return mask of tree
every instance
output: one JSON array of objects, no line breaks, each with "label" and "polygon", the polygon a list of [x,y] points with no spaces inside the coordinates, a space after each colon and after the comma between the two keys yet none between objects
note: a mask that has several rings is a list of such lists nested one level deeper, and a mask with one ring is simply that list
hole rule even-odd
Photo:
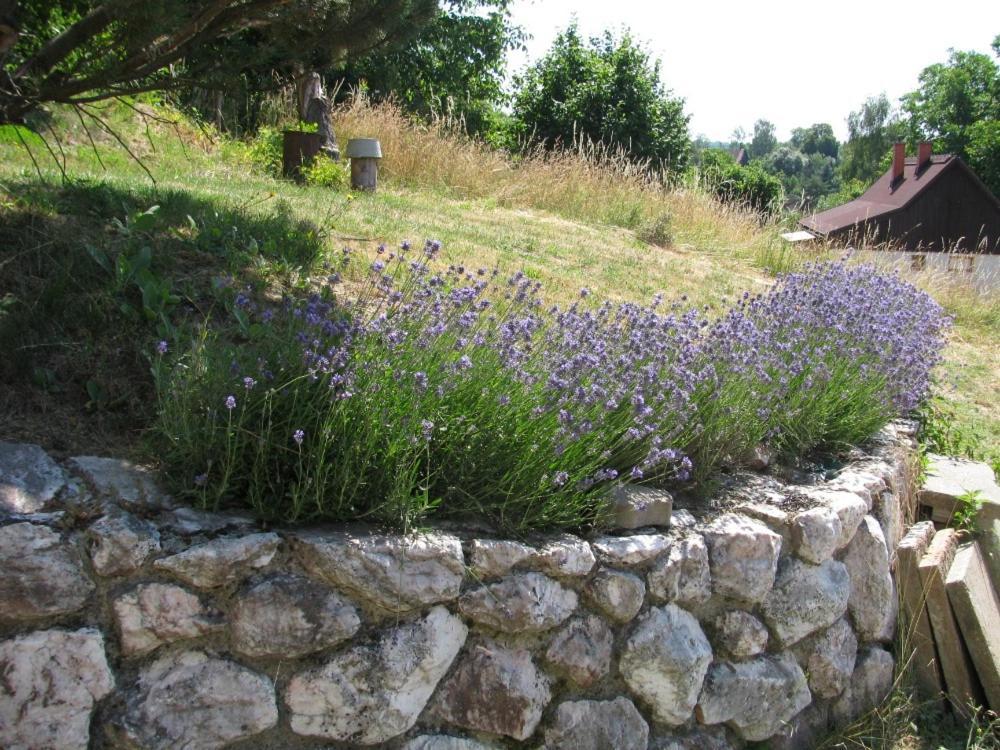
[{"label": "tree", "polygon": [[754,123],[753,134],[749,148],[749,153],[752,158],[761,158],[773,152],[779,143],[775,134],[775,124],[763,119],[759,119]]},{"label": "tree", "polygon": [[369,92],[377,98],[393,97],[411,111],[423,115],[452,111],[463,116],[469,132],[480,132],[486,127],[494,109],[504,103],[506,98],[503,87],[507,52],[522,47],[524,31],[512,23],[510,15],[510,0],[447,0],[445,5],[419,35],[402,48],[392,52],[370,55],[353,63],[340,73],[348,85],[366,82]]},{"label": "tree", "polygon": [[549,147],[571,144],[583,136],[611,145],[623,147],[632,157],[651,160],[658,166],[682,170],[689,157],[688,117],[683,110],[683,100],[672,96],[660,81],[660,61],[651,62],[649,55],[626,32],[619,40],[608,32],[585,43],[574,24],[558,35],[546,56],[533,65],[517,83],[512,115],[515,134],[522,139],[543,142]]},{"label": "tree", "polygon": [[140,4],[131,0],[54,0],[44,3],[32,2],[14,10],[20,34],[10,51],[0,59],[0,123],[17,122],[47,102],[81,105],[116,96],[196,84],[206,88],[224,86],[243,73],[261,73],[295,60],[307,69],[322,68],[351,54],[365,54],[388,47],[416,33],[437,12],[436,0],[148,0]]},{"label": "tree", "polygon": [[790,141],[792,146],[807,155],[820,154],[836,160],[838,156],[839,144],[834,134],[832,126],[826,123],[818,123],[806,128],[797,128],[793,129]]},{"label": "tree", "polygon": [[879,96],[867,98],[860,110],[851,112],[847,120],[849,137],[841,150],[840,176],[843,181],[858,180],[868,183],[872,182],[883,173],[882,160],[891,150],[893,143],[902,139],[903,127],[897,115],[893,112],[892,107],[886,95],[882,92]]},{"label": "tree", "polygon": [[[998,131],[1000,120],[1000,68],[989,55],[975,52],[964,52],[951,50],[948,61],[927,66],[919,76],[920,88],[901,97],[902,109],[906,116],[906,136],[911,145],[924,141],[933,141],[936,152],[956,154],[961,157],[980,175],[995,194],[1000,195],[1000,153]],[[1000,34],[994,41],[995,54],[1000,58]]]}]

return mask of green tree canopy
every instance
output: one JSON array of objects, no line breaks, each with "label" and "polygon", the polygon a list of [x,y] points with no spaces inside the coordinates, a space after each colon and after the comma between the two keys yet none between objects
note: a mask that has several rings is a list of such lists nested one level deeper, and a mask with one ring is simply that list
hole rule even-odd
[{"label": "green tree canopy", "polygon": [[506,53],[523,45],[524,31],[512,23],[509,10],[511,0],[447,0],[432,21],[407,45],[388,53],[370,55],[351,64],[341,74],[349,85],[366,81],[370,93],[378,98],[394,97],[411,111],[424,115],[453,110],[465,117],[468,129],[473,133],[483,130],[494,109],[506,100],[503,88]]},{"label": "green tree canopy", "polygon": [[557,36],[550,51],[518,80],[513,105],[513,123],[516,136],[552,145],[566,145],[583,136],[626,149],[633,157],[651,159],[658,165],[681,170],[689,158],[690,143],[682,99],[672,96],[660,81],[660,61],[650,61],[650,55],[626,32],[619,39],[608,32],[585,43],[573,24]]},{"label": "green tree canopy", "polygon": [[352,54],[368,54],[414,35],[437,12],[436,0],[150,0],[140,3],[129,0],[54,0],[16,4],[11,15],[17,18],[18,36],[10,50],[0,60],[0,122],[16,122],[47,101],[80,104],[119,95],[191,85],[219,86],[245,73],[266,71],[294,61],[307,68],[323,68]]},{"label": "green tree canopy", "polygon": [[[904,114],[907,140],[912,146],[921,141],[933,141],[936,152],[956,154],[965,160],[987,184],[995,194],[1000,195],[1000,69],[995,61],[987,54],[951,50],[948,62],[930,65],[920,73],[920,87],[902,97],[901,101]],[[996,56],[1000,57],[1000,34],[993,43]]]},{"label": "green tree canopy", "polygon": [[826,123],[816,123],[807,128],[797,128],[793,129],[790,141],[791,145],[806,155],[817,154],[817,153],[835,160],[838,158],[839,145],[831,125]]},{"label": "green tree canopy", "polygon": [[761,158],[769,154],[777,148],[778,142],[775,131],[775,125],[769,121],[763,119],[759,119],[754,123],[753,134],[749,147],[749,153],[752,158]]},{"label": "green tree canopy", "polygon": [[851,112],[847,119],[848,129],[848,140],[841,149],[840,172],[841,179],[845,181],[856,180],[866,183],[872,183],[884,171],[882,160],[891,150],[893,143],[902,139],[903,126],[886,95],[882,94],[866,99],[860,110]]}]

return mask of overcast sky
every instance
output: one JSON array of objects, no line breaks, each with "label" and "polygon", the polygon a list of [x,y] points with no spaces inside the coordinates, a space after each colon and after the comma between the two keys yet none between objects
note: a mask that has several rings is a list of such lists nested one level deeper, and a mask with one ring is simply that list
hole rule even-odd
[{"label": "overcast sky", "polygon": [[846,116],[859,108],[866,97],[885,91],[894,104],[902,94],[917,88],[919,72],[929,64],[946,61],[949,48],[990,53],[990,41],[1000,32],[1000,3],[996,0],[908,0],[841,0],[821,5],[807,0],[762,0],[741,3],[695,0],[644,2],[636,0],[514,0],[512,19],[531,35],[526,52],[511,55],[509,70],[514,73],[543,55],[574,13],[584,37],[627,27],[662,61],[661,78],[674,93],[684,98],[692,136],[702,134],[714,140],[728,140],[737,126],[751,132],[754,121],[762,117],[776,124],[779,139],[786,141],[792,128],[819,122],[830,122],[841,141],[846,137]]}]

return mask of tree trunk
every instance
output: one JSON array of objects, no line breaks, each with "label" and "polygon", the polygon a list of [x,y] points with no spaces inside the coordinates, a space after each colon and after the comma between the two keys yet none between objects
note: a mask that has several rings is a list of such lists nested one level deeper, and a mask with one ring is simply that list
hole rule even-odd
[{"label": "tree trunk", "polygon": [[334,132],[332,128],[330,114],[330,103],[324,92],[322,80],[318,73],[312,72],[305,75],[299,82],[298,91],[299,117],[302,121],[316,124],[321,141],[321,151],[335,160],[339,159],[339,150]]}]

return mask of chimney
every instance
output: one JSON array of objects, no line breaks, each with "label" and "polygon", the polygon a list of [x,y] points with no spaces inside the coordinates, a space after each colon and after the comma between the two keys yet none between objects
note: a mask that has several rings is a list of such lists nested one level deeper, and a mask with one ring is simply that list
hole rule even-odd
[{"label": "chimney", "polygon": [[932,143],[928,142],[921,142],[918,147],[918,153],[917,172],[921,171],[930,163],[932,152]]},{"label": "chimney", "polygon": [[891,180],[891,184],[895,184],[903,177],[905,157],[905,143],[895,143],[893,149],[892,173]]}]

